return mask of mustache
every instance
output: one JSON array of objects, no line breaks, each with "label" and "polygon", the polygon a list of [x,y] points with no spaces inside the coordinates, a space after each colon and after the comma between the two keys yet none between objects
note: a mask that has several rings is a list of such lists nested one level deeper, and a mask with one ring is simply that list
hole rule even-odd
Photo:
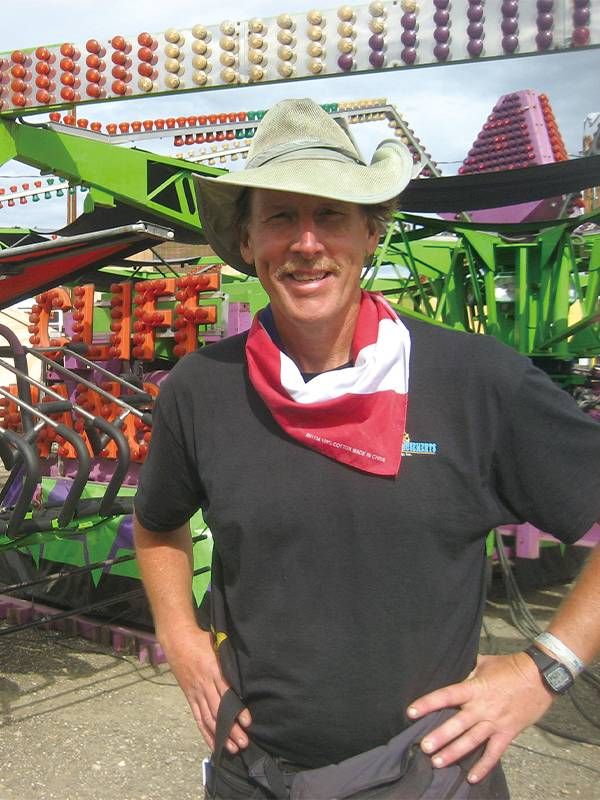
[{"label": "mustache", "polygon": [[321,272],[328,272],[336,275],[340,275],[341,269],[337,263],[329,259],[322,259],[311,264],[304,262],[300,263],[293,261],[289,261],[285,262],[276,269],[273,276],[277,280],[294,273],[295,271],[300,270],[304,272],[308,271]]}]

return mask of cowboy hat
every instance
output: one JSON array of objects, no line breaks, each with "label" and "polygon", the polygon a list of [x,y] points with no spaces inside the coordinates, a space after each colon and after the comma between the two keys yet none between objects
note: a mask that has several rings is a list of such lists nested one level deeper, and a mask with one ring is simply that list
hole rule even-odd
[{"label": "cowboy hat", "polygon": [[226,263],[247,274],[254,275],[254,267],[242,259],[239,247],[239,233],[234,223],[237,201],[245,189],[257,188],[291,192],[365,205],[381,203],[399,195],[415,173],[412,155],[406,146],[395,140],[385,140],[379,144],[369,165],[365,163],[349,135],[321,106],[308,98],[280,101],[268,111],[257,128],[249,149],[245,169],[213,177],[194,175],[201,221],[206,238],[214,250]]}]

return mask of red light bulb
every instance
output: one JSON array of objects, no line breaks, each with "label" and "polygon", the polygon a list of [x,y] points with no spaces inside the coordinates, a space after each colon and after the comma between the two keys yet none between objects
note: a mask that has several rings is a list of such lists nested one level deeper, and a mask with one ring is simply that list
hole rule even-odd
[{"label": "red light bulb", "polygon": [[141,47],[138,52],[138,56],[141,61],[147,62],[151,62],[154,58],[154,54],[152,50],[148,47]]},{"label": "red light bulb", "polygon": [[150,48],[154,42],[154,40],[151,34],[147,32],[143,32],[138,35],[137,39],[139,46]]},{"label": "red light bulb", "polygon": [[154,68],[148,63],[143,62],[138,65],[138,73],[144,77],[152,78],[154,73]]}]

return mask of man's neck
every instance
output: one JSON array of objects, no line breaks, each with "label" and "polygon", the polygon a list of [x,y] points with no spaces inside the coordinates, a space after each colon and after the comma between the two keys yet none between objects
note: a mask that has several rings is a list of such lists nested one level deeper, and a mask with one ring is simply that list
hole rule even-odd
[{"label": "man's neck", "polygon": [[293,325],[287,320],[280,322],[275,316],[275,324],[286,354],[295,362],[301,372],[315,374],[338,368],[351,360],[351,348],[357,316],[357,312],[350,320],[345,320],[336,324],[328,323],[301,325]]}]

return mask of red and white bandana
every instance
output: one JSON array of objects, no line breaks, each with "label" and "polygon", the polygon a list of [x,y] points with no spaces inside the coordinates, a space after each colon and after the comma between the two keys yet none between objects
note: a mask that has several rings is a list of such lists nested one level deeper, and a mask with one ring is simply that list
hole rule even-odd
[{"label": "red and white bandana", "polygon": [[352,366],[325,372],[306,382],[295,363],[276,345],[257,315],[254,319],[247,338],[246,352],[250,381],[269,409],[276,422],[287,434],[307,447],[359,470],[378,475],[396,476],[400,465],[406,420],[410,349],[410,336],[407,329],[381,295],[363,292],[351,350]]}]

